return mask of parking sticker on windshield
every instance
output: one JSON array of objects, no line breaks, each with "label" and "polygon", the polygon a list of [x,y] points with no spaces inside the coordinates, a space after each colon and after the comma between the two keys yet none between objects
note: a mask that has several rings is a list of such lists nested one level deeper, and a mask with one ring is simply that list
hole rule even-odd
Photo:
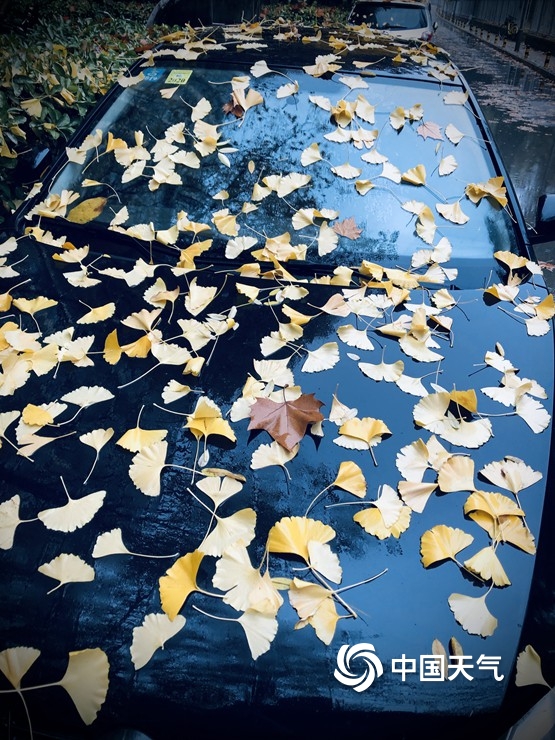
[{"label": "parking sticker on windshield", "polygon": [[168,77],[167,77],[164,84],[183,85],[187,83],[192,73],[192,70],[172,70]]}]

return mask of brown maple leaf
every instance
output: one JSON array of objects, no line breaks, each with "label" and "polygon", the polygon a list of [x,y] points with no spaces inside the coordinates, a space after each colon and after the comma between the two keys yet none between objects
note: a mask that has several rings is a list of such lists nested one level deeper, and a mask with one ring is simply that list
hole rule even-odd
[{"label": "brown maple leaf", "polygon": [[245,112],[242,106],[238,104],[236,104],[232,98],[229,102],[225,103],[222,107],[223,111],[227,114],[229,113],[233,114],[237,118],[242,118]]},{"label": "brown maple leaf", "polygon": [[333,225],[333,230],[338,234],[346,237],[352,240],[358,239],[362,233],[362,229],[358,227],[353,217],[350,217],[346,219]]},{"label": "brown maple leaf", "polygon": [[309,424],[323,420],[323,416],[318,409],[324,404],[315,398],[313,394],[303,394],[298,398],[292,401],[276,402],[267,398],[258,398],[250,408],[250,421],[248,429],[264,429],[284,448],[291,451],[304,435]]},{"label": "brown maple leaf", "polygon": [[443,136],[441,132],[440,126],[436,123],[432,122],[423,122],[417,129],[417,134],[421,135],[425,139],[430,138],[439,140],[443,140]]}]

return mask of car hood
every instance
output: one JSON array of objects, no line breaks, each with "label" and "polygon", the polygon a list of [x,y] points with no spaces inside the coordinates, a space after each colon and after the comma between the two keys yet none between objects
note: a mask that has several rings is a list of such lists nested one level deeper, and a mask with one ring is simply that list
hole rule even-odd
[{"label": "car hood", "polygon": [[[85,271],[71,252],[25,237],[17,242],[0,331],[3,370],[0,400],[3,425],[2,566],[11,584],[0,608],[1,644],[41,650],[34,669],[38,684],[59,680],[67,654],[100,649],[109,663],[109,688],[99,721],[139,724],[154,731],[186,714],[258,711],[261,721],[311,705],[320,716],[341,717],[345,712],[466,716],[499,709],[515,662],[532,576],[548,470],[554,355],[550,326],[514,310],[517,303],[530,312],[547,295],[538,275],[515,288],[519,296],[508,302],[502,290],[456,290],[416,284],[368,265],[363,288],[352,289],[341,273],[315,282],[289,282],[285,269],[269,268],[267,277],[182,263],[179,267],[97,256]],[[421,677],[421,658],[450,652],[464,652],[474,681],[462,675],[438,683]],[[36,695],[36,712],[49,715],[54,697]],[[484,656],[497,661],[498,672],[481,668]],[[362,674],[371,676],[364,690],[352,688]],[[255,599],[250,592],[269,588],[266,600]],[[283,599],[277,614],[267,604]]]}]

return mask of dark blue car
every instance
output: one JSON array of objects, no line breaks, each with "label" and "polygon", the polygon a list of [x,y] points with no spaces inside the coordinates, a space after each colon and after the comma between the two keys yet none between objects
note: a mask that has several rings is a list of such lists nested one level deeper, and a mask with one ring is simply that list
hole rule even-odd
[{"label": "dark blue car", "polygon": [[183,736],[189,727],[279,738],[334,731],[406,739],[428,729],[443,737],[499,736],[542,694],[518,694],[539,659],[523,634],[546,494],[554,489],[549,466],[552,430],[554,302],[544,283],[510,182],[475,100],[447,55],[429,44],[405,45],[367,29],[300,29],[275,24],[183,30],[143,56],[98,107],[14,218],[13,229],[0,245],[0,537],[3,595],[0,605],[0,672],[4,721],[19,733],[63,738],[104,737],[128,727],[154,738]]}]

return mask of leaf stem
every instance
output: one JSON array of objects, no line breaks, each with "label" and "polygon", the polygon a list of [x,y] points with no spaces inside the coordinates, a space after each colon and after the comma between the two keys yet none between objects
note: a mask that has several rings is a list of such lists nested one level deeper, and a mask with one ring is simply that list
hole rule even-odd
[{"label": "leaf stem", "polygon": [[315,578],[326,588],[349,613],[353,618],[358,618],[357,614],[344,600],[340,595],[339,597],[339,592],[332,589],[326,581],[319,574],[311,565],[310,569]]},{"label": "leaf stem", "polygon": [[203,610],[199,607],[193,604],[192,608],[206,616],[220,621],[236,622],[239,620],[236,618],[216,616]]},{"label": "leaf stem", "polygon": [[313,507],[319,498],[326,492],[334,485],[333,481],[332,483],[319,492],[313,499],[312,501],[307,508],[304,516],[307,517],[309,512]]},{"label": "leaf stem", "polygon": [[380,577],[385,574],[388,570],[388,568],[384,568],[381,572],[373,576],[358,582],[343,587],[333,592],[335,593],[339,593],[361,585],[364,585]]}]

